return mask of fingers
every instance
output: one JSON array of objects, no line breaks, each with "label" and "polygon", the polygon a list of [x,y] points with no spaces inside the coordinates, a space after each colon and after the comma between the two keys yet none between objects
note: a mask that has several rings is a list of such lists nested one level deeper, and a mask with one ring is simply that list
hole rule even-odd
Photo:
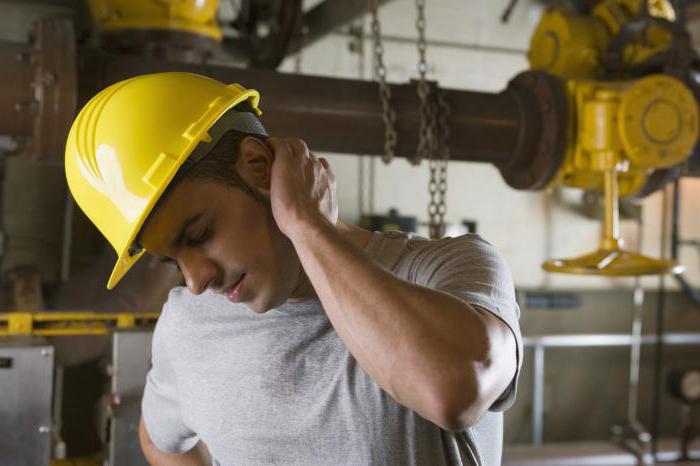
[{"label": "fingers", "polygon": [[336,182],[336,178],[332,170],[328,161],[324,158],[320,158],[319,161],[323,167],[328,177],[333,184]]},{"label": "fingers", "polygon": [[292,144],[292,139],[288,138],[270,137],[266,141],[269,148],[272,150],[275,160],[280,159],[292,159],[298,157],[298,148],[295,148]]},{"label": "fingers", "polygon": [[335,177],[331,169],[329,162],[323,157],[320,158],[315,154],[309,150],[307,144],[302,139],[296,138],[286,138],[272,137],[267,140],[274,152],[287,156],[293,157],[299,159],[308,158],[316,162],[319,162],[328,174],[331,179],[335,180]]}]

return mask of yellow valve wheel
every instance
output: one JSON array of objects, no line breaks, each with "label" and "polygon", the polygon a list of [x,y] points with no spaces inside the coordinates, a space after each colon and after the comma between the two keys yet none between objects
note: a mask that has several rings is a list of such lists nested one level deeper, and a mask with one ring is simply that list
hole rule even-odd
[{"label": "yellow valve wheel", "polygon": [[675,274],[683,272],[683,266],[672,260],[656,259],[633,252],[624,250],[618,247],[613,249],[599,249],[591,253],[568,259],[555,259],[544,262],[542,268],[549,272],[560,273],[594,275],[615,276],[633,276],[644,275]]},{"label": "yellow valve wheel", "polygon": [[658,275],[671,273],[675,274],[680,273],[684,270],[683,266],[672,260],[653,258],[622,249],[622,243],[619,232],[619,220],[617,182],[617,174],[614,165],[605,171],[605,216],[602,236],[598,250],[575,258],[548,260],[542,264],[543,269],[549,272],[562,273],[613,276]]}]

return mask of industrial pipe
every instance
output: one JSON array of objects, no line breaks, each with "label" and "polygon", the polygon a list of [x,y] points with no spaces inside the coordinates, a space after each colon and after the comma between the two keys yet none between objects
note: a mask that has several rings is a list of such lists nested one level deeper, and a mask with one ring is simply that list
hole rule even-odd
[{"label": "industrial pipe", "polygon": [[[358,154],[381,154],[384,146],[385,130],[376,82],[287,74],[264,70],[256,70],[213,65],[178,63],[124,55],[110,55],[92,50],[84,50],[79,53],[79,80],[78,99],[80,107],[100,90],[113,83],[140,74],[167,71],[185,71],[206,75],[227,83],[234,82],[260,90],[262,96],[263,122],[271,135],[301,137],[316,151]],[[518,189],[539,189],[551,180],[561,164],[565,146],[566,102],[562,82],[543,72],[527,71],[513,79],[505,90],[498,94],[446,89],[445,96],[450,108],[449,119],[451,160],[485,162],[497,165],[509,185]],[[397,157],[413,157],[417,148],[420,118],[416,84],[391,84],[392,104],[396,111]]]}]

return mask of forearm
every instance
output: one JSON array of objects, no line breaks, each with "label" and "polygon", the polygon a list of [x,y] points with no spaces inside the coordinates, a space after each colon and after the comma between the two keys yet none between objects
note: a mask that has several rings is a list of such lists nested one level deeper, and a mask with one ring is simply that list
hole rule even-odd
[{"label": "forearm", "polygon": [[151,466],[210,466],[212,462],[208,450],[203,442],[199,441],[195,447],[185,453],[179,454],[169,454],[158,449],[152,442],[145,427],[142,417],[139,424],[139,441],[144,455],[146,459]]},{"label": "forearm", "polygon": [[415,285],[400,279],[370,261],[365,255],[337,233],[331,223],[306,223],[291,236],[305,271],[313,285],[334,328],[363,369],[385,390],[400,403],[438,424],[444,421],[453,403],[468,405],[478,397],[475,389],[481,366],[489,363],[490,351],[486,321],[482,313],[448,294]]}]

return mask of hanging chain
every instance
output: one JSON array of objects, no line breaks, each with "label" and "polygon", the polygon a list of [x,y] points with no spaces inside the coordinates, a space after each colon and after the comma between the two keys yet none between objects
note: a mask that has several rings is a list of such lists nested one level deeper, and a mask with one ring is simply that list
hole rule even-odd
[{"label": "hanging chain", "polygon": [[444,218],[446,211],[447,164],[450,157],[449,146],[449,107],[443,93],[436,84],[431,85],[427,80],[427,68],[426,54],[427,44],[425,34],[425,0],[416,0],[417,17],[416,26],[418,33],[417,47],[419,56],[418,68],[419,78],[417,90],[420,104],[419,111],[420,115],[419,138],[416,155],[411,162],[415,165],[419,165],[423,159],[428,158],[430,177],[428,189],[430,198],[428,207],[429,221],[429,232],[431,240],[439,238],[444,235]]},{"label": "hanging chain", "polygon": [[[420,117],[418,145],[415,156],[409,161],[414,165],[419,165],[424,158],[429,160],[430,179],[429,186],[430,201],[428,207],[430,236],[433,240],[444,235],[444,218],[446,211],[447,165],[450,157],[449,146],[449,107],[443,93],[435,84],[431,85],[427,80],[428,68],[426,58],[427,43],[425,35],[425,0],[416,0],[417,13],[416,26],[418,33],[417,47],[419,56],[418,69],[419,77],[417,91],[419,99],[419,111]],[[382,105],[385,128],[385,143],[383,161],[388,164],[394,158],[397,139],[395,127],[396,114],[391,105],[391,93],[386,81],[386,70],[383,60],[384,51],[381,39],[381,33],[378,15],[378,0],[368,0],[372,19],[372,28],[374,47],[374,70],[379,86],[379,94]],[[370,191],[373,187],[373,180],[370,180]],[[374,175],[371,169],[370,178]]]},{"label": "hanging chain", "polygon": [[383,55],[384,51],[381,39],[381,33],[378,12],[378,0],[369,0],[369,6],[372,18],[371,26],[372,28],[374,46],[374,70],[379,86],[379,94],[382,105],[385,130],[385,138],[384,153],[382,157],[385,164],[389,163],[394,159],[397,139],[395,124],[396,117],[395,112],[391,106],[391,92],[386,80],[386,69],[383,60]]},{"label": "hanging chain", "polygon": [[428,211],[430,219],[429,225],[431,238],[436,239],[444,236],[444,218],[446,211],[447,171],[448,162],[450,158],[449,139],[449,114],[450,110],[443,91],[438,89],[436,92],[440,116],[439,127],[441,131],[437,143],[437,152],[441,158],[431,157],[429,161],[430,175],[429,188],[430,200]]},{"label": "hanging chain", "polygon": [[415,156],[410,162],[414,165],[419,165],[423,159],[431,157],[431,153],[435,149],[434,145],[435,123],[435,115],[434,108],[431,102],[430,87],[426,77],[428,69],[426,59],[426,53],[427,45],[425,35],[425,0],[416,0],[417,18],[415,23],[418,33],[417,47],[419,56],[418,67],[417,66],[419,77],[417,90],[419,99],[419,112],[420,116],[418,145]]}]

